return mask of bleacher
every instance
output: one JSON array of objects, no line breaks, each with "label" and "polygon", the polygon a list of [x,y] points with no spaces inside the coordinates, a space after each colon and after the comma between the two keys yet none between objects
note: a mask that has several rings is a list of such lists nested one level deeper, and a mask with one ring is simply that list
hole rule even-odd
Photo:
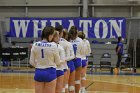
[{"label": "bleacher", "polygon": [[[89,61],[92,62],[93,62],[93,66],[100,67],[100,63],[101,57],[103,53],[107,53],[111,54],[111,66],[114,67],[115,67],[117,60],[117,56],[115,50],[117,42],[117,39],[113,38],[112,39],[108,39],[88,38],[89,41],[91,45],[92,54],[89,58]],[[36,41],[40,40],[40,38],[35,38],[37,39],[31,38],[22,38],[8,37],[10,40],[10,42],[14,42],[16,43],[16,47],[17,46],[28,48],[30,44],[30,42],[35,40]],[[128,52],[128,48],[126,42],[127,44],[127,40],[125,38],[124,43],[124,53],[127,53]],[[3,47],[7,47],[7,46],[9,47],[13,45],[10,43],[4,43]],[[23,61],[25,60],[21,61],[21,66],[27,66],[24,64],[28,63]],[[14,63],[16,63],[15,61]]]},{"label": "bleacher", "polygon": [[[8,40],[11,42],[15,42],[16,46],[24,47],[28,48],[26,47],[30,47],[29,46],[32,40],[33,41],[39,41],[41,39],[39,38],[20,38],[12,37],[8,37]],[[8,43],[4,43],[3,47],[8,47],[12,46],[12,44],[7,42]]]},{"label": "bleacher", "polygon": [[[117,58],[116,51],[115,51],[117,44],[117,39],[114,38],[110,39],[112,38],[108,39],[101,39],[95,38],[97,39],[93,38],[90,38],[88,39],[91,45],[91,48],[92,52],[90,57],[89,58],[90,65],[92,61],[93,63],[93,67],[100,67],[101,56],[105,53],[109,53],[111,56],[111,67],[115,67],[116,66]],[[127,40],[125,39],[123,43],[124,43],[124,51],[123,49],[124,53],[128,53]]]}]

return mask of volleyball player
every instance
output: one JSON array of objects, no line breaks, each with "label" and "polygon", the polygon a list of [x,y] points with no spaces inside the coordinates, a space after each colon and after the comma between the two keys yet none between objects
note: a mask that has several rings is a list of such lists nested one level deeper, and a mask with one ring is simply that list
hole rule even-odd
[{"label": "volleyball player", "polygon": [[39,41],[33,44],[31,51],[30,62],[30,64],[36,68],[35,71],[35,77],[34,75],[35,83],[35,93],[55,93],[56,83],[56,77],[57,79],[56,72],[56,67],[60,65],[60,60],[59,51],[56,44],[51,42],[53,38],[54,30],[55,29],[51,26],[47,26],[49,27],[45,27],[42,32],[42,41]]},{"label": "volleyball player", "polygon": [[85,34],[81,31],[78,32],[78,37],[79,37],[83,40],[82,44],[83,42],[82,47],[83,47],[82,54],[82,65],[81,78],[81,91],[80,89],[81,93],[86,93],[85,87],[86,79],[86,72],[88,61],[87,57],[91,52],[90,44],[88,40],[85,39]]},{"label": "volleyball player", "polygon": [[70,71],[70,69],[68,69],[67,62],[69,60],[70,54],[70,48],[67,42],[63,37],[62,39],[63,35],[63,27],[60,25],[54,28],[56,29],[54,30],[59,31],[59,36],[60,38],[59,43],[62,47],[63,46],[65,53],[65,61],[66,61],[64,65],[64,69],[65,67],[64,72],[64,84],[63,93],[68,93],[68,78]]},{"label": "volleyball player", "polygon": [[58,66],[56,70],[57,70],[57,78],[56,89],[56,93],[62,93],[63,85],[64,81],[63,83],[64,79],[64,66],[63,65],[65,61],[65,55],[64,48],[63,47],[59,45],[59,32],[57,31],[55,31],[54,35],[53,40],[57,45],[59,50],[60,60],[61,63],[63,63],[59,66]]},{"label": "volleyball player", "polygon": [[[73,60],[75,58],[74,53],[74,52],[73,48],[72,43],[68,42],[68,44],[70,47],[70,54],[69,61],[67,63],[68,67],[70,70],[70,74],[68,74],[68,81],[69,89],[69,93],[75,93],[75,68]],[[63,31],[63,38],[67,40],[68,41],[70,41],[71,35],[67,33],[69,32],[65,29]]]},{"label": "volleyball player", "polygon": [[79,93],[81,81],[81,70],[82,66],[81,63],[82,65],[81,61],[82,63],[81,56],[82,51],[81,53],[82,49],[82,39],[78,37],[78,32],[76,27],[72,26],[69,32],[69,33],[71,36],[71,40],[70,41],[73,45],[74,52],[75,56],[74,62],[75,68],[75,93]]}]

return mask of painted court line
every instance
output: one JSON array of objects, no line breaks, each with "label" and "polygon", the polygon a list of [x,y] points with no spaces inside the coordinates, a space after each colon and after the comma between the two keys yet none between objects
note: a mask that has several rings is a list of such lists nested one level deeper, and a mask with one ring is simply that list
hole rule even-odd
[{"label": "painted court line", "polygon": [[116,92],[104,91],[87,91],[87,93],[129,93],[127,92]]},{"label": "painted court line", "polygon": [[87,89],[92,85],[95,83],[93,82],[87,86],[86,89]]}]

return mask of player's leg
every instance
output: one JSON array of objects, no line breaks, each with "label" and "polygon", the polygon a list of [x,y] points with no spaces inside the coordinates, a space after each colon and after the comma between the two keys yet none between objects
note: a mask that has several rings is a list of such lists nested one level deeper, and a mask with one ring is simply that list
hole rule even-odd
[{"label": "player's leg", "polygon": [[74,62],[72,61],[70,61],[69,65],[70,63],[70,70],[69,83],[69,93],[75,93],[75,71]]},{"label": "player's leg", "polygon": [[81,92],[84,93],[86,92],[85,88],[86,78],[86,72],[87,64],[87,60],[82,60],[82,65],[81,78]]},{"label": "player's leg", "polygon": [[81,67],[82,69],[81,64],[81,60],[82,59],[78,58],[74,60],[76,61],[74,62],[76,70],[75,71],[75,93],[79,93],[81,85]]},{"label": "player's leg", "polygon": [[45,84],[46,83],[42,82],[35,81],[35,93],[43,93],[45,85]]},{"label": "player's leg", "polygon": [[44,71],[44,77],[45,75],[44,80],[46,80],[45,84],[44,91],[43,93],[55,93],[56,85],[57,78],[56,74],[57,76],[56,70],[57,69],[51,68],[47,70],[46,69],[46,74]]},{"label": "player's leg", "polygon": [[57,78],[56,89],[56,93],[61,93],[63,88],[63,85],[64,81],[63,83],[64,79],[64,71],[58,70],[57,71]]},{"label": "player's leg", "polygon": [[65,93],[68,93],[68,82],[70,73],[70,69],[68,69],[66,73],[67,73],[65,79]]},{"label": "player's leg", "polygon": [[81,67],[77,67],[79,68],[76,68],[75,75],[75,93],[79,93],[79,92],[81,85]]},{"label": "player's leg", "polygon": [[64,75],[63,86],[62,93],[65,93],[65,84],[67,76],[67,69],[64,69]]},{"label": "player's leg", "polygon": [[36,69],[35,72],[34,81],[35,79],[35,93],[43,93],[44,88],[45,86],[45,82],[42,77],[43,77],[43,71],[39,69]]},{"label": "player's leg", "polygon": [[[45,82],[44,92],[43,93],[55,93],[56,85],[56,80],[58,79],[56,79],[50,82]],[[41,93],[43,92],[39,92]]]}]

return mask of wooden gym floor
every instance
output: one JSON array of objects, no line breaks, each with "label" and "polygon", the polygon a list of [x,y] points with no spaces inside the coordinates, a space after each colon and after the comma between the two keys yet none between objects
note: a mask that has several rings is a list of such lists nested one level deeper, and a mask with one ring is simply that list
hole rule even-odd
[{"label": "wooden gym floor", "polygon": [[[88,74],[87,77],[87,82],[86,89],[88,92],[86,93],[140,93],[140,75],[114,75],[96,74],[97,75],[92,74]],[[34,82],[33,78],[34,74],[32,73],[21,73],[15,72],[17,73],[9,72],[0,72],[0,93],[34,93]]]}]

